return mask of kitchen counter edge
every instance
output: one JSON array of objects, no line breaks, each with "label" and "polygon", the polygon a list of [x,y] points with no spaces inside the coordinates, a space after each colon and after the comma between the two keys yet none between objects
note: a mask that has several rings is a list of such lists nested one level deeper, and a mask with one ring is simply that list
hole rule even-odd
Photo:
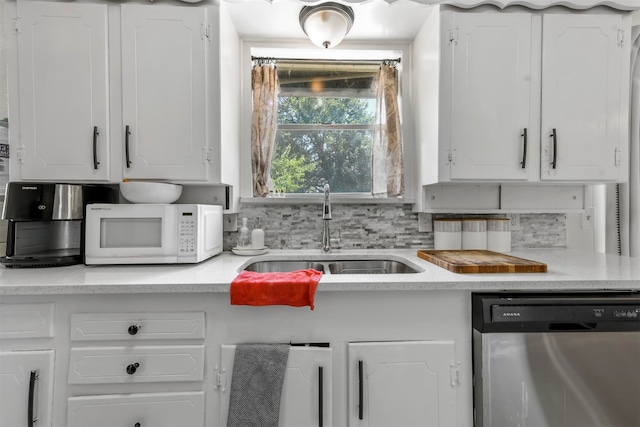
[{"label": "kitchen counter edge", "polygon": [[418,257],[416,249],[364,250],[340,250],[328,255],[321,255],[318,250],[273,250],[265,255],[254,257],[243,257],[224,252],[200,264],[162,265],[74,266],[26,269],[0,268],[0,296],[22,295],[124,294],[163,293],[202,293],[229,292],[230,283],[247,263],[260,259],[301,259],[328,260],[332,258],[351,259],[366,257],[387,257],[405,260],[425,271],[408,274],[324,274],[317,288],[317,292],[336,291],[421,291],[430,290],[515,291],[567,291],[640,290],[640,258],[593,253],[560,248],[547,249],[528,249],[514,250],[510,255],[546,263],[549,271],[542,273],[459,274],[450,272]]}]

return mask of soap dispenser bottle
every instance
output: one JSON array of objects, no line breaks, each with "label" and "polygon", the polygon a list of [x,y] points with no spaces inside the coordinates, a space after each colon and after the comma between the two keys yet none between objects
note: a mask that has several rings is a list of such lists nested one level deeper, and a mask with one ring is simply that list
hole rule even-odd
[{"label": "soap dispenser bottle", "polygon": [[261,250],[265,248],[264,243],[264,231],[260,227],[260,221],[261,220],[257,219],[256,224],[256,228],[253,229],[251,233],[251,244],[253,249]]},{"label": "soap dispenser bottle", "polygon": [[237,246],[241,248],[249,246],[250,242],[249,232],[248,225],[248,219],[243,217],[242,221],[242,225],[239,232]]}]

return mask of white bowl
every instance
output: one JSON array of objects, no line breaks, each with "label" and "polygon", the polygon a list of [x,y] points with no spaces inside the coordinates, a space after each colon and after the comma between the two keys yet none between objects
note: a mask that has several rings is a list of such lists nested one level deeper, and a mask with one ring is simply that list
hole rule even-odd
[{"label": "white bowl", "polygon": [[124,198],[130,202],[142,204],[169,204],[175,202],[180,196],[182,192],[182,186],[174,184],[155,182],[147,182],[129,181],[120,183],[120,191]]}]

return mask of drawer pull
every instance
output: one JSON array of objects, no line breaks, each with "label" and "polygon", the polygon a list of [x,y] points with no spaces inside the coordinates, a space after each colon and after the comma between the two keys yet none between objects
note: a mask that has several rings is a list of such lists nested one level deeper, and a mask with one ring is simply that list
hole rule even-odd
[{"label": "drawer pull", "polygon": [[131,364],[127,366],[126,370],[127,374],[132,375],[134,374],[139,366],[139,363],[134,363],[136,364]]},{"label": "drawer pull", "polygon": [[358,394],[359,398],[358,419],[363,421],[364,417],[364,383],[363,366],[363,362],[361,359],[358,363],[358,371],[359,381],[358,388],[359,392]]},{"label": "drawer pull", "polygon": [[139,331],[141,327],[141,325],[140,324],[137,324],[129,326],[128,331],[129,335],[136,335]]},{"label": "drawer pull", "polygon": [[141,427],[141,423],[136,423],[135,422],[134,427]]},{"label": "drawer pull", "polygon": [[38,419],[34,414],[35,382],[39,379],[39,375],[37,370],[30,371],[30,376],[28,396],[27,421],[27,427],[33,427],[35,423]]}]

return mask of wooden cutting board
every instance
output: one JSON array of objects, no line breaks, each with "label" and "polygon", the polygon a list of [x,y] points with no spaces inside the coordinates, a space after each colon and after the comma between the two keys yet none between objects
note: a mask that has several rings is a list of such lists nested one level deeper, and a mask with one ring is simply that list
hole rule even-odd
[{"label": "wooden cutting board", "polygon": [[418,250],[417,256],[455,273],[528,273],[547,272],[547,265],[542,263],[512,256],[501,253],[484,250]]}]

